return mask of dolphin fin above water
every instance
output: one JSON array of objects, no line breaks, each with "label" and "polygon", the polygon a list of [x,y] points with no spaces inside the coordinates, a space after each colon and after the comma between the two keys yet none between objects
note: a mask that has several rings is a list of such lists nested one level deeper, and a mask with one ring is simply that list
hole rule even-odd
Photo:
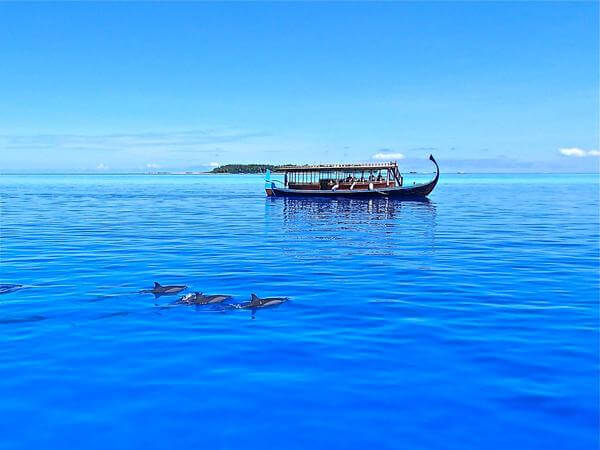
[{"label": "dolphin fin above water", "polygon": [[176,294],[188,288],[184,285],[168,285],[164,286],[159,283],[155,281],[152,289],[147,289],[139,291],[142,293],[151,293],[158,297],[162,295],[171,295]]},{"label": "dolphin fin above water", "polygon": [[252,293],[250,302],[242,305],[241,308],[250,309],[255,309],[269,307],[273,306],[277,306],[283,303],[289,299],[288,297],[273,297],[259,298],[256,294]]}]

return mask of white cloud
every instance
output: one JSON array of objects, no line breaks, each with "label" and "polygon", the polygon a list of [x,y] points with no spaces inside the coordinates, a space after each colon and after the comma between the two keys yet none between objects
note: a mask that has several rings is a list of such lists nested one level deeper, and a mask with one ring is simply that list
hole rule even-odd
[{"label": "white cloud", "polygon": [[98,170],[107,170],[110,168],[102,162],[98,164],[96,168]]},{"label": "white cloud", "polygon": [[388,160],[399,159],[403,159],[404,157],[405,156],[401,153],[387,153],[379,152],[381,153],[377,153],[372,156],[373,159]]},{"label": "white cloud", "polygon": [[221,165],[220,163],[216,162],[210,162],[209,165],[211,167],[220,167]]},{"label": "white cloud", "polygon": [[600,156],[600,150],[590,150],[588,151],[575,147],[572,148],[563,148],[559,149],[560,153],[565,156],[575,157],[596,156]]},{"label": "white cloud", "polygon": [[146,167],[150,169],[159,169],[161,166],[159,164],[155,163],[150,163],[146,164]]},{"label": "white cloud", "polygon": [[559,150],[561,154],[565,156],[569,156],[582,157],[586,155],[586,151],[583,150],[579,148],[562,148]]}]

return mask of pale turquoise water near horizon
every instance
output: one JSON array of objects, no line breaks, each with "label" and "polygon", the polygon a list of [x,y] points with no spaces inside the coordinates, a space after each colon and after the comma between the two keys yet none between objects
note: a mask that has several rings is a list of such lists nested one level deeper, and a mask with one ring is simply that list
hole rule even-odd
[{"label": "pale turquoise water near horizon", "polygon": [[[444,174],[428,202],[265,198],[261,175],[0,175],[0,284],[21,284],[25,288],[0,295],[0,448],[13,449],[81,447],[90,449],[195,448],[320,448],[575,449],[598,448],[599,399],[599,183],[597,174]],[[184,306],[172,304],[178,297],[139,294],[154,282],[189,285],[189,291],[232,295],[231,305],[249,300],[250,294],[290,297],[280,307],[251,312],[219,306]],[[407,174],[407,182],[426,180],[430,175]]]}]

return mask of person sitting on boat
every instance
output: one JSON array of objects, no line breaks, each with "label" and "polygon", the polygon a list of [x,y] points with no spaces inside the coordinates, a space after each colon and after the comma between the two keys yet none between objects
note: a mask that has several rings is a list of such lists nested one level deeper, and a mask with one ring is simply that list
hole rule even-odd
[{"label": "person sitting on boat", "polygon": [[382,181],[382,176],[380,172],[377,177],[377,181]]},{"label": "person sitting on boat", "polygon": [[369,176],[368,181],[371,182],[375,181],[375,178],[373,174],[371,173]]}]

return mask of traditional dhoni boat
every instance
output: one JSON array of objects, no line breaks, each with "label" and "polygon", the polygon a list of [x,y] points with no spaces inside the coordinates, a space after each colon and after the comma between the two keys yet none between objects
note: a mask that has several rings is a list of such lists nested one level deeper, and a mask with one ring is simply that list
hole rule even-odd
[{"label": "traditional dhoni boat", "polygon": [[424,198],[432,192],[439,179],[439,166],[431,154],[429,158],[435,166],[436,170],[435,178],[426,183],[404,186],[404,179],[398,168],[397,161],[384,163],[346,164],[320,165],[286,166],[278,167],[276,173],[283,173],[285,178],[283,182],[271,178],[271,174],[268,170],[265,177],[265,188],[267,196],[274,197],[298,196],[343,197],[367,197],[374,198],[378,197],[401,198]]}]

